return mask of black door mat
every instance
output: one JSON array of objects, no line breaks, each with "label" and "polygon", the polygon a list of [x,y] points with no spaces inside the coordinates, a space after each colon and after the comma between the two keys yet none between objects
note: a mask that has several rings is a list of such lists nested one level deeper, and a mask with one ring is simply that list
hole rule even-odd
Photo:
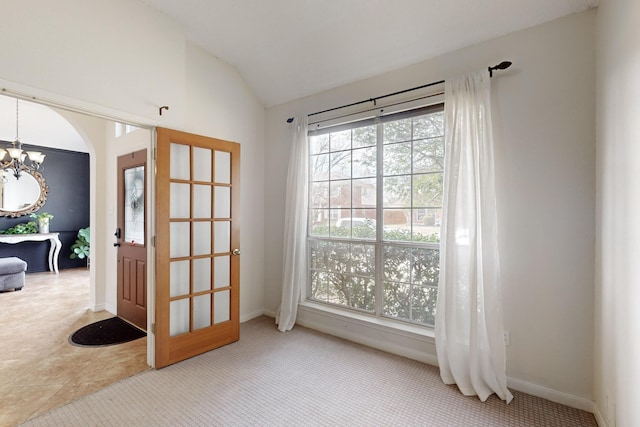
[{"label": "black door mat", "polygon": [[69,338],[69,342],[74,345],[81,346],[108,346],[127,342],[144,337],[148,334],[118,317],[113,317],[84,326],[72,334]]}]

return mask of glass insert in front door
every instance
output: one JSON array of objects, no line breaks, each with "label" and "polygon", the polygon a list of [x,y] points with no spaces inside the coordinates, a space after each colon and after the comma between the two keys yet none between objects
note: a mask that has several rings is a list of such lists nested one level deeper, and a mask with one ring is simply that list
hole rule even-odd
[{"label": "glass insert in front door", "polygon": [[145,215],[145,174],[144,165],[131,168],[125,169],[124,174],[124,196],[125,200],[124,207],[124,242],[130,244],[135,244],[144,245],[145,239],[145,229],[144,225]]}]

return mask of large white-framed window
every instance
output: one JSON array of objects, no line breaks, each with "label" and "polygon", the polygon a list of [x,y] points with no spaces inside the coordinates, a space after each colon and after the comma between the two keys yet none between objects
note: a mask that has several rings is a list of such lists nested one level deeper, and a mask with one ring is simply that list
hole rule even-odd
[{"label": "large white-framed window", "polygon": [[309,300],[341,308],[363,312],[375,317],[385,317],[432,327],[434,323],[439,269],[440,222],[442,210],[444,153],[444,103],[335,126],[309,132],[310,164],[308,247],[309,267],[307,296]]}]

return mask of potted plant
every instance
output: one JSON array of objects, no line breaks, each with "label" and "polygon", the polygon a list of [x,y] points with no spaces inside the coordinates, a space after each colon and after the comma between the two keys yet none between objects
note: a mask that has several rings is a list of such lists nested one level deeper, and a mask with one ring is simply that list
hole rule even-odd
[{"label": "potted plant", "polygon": [[38,223],[38,232],[41,233],[49,233],[49,226],[50,220],[54,217],[53,215],[46,212],[43,212],[38,214],[34,213],[31,214],[30,217],[36,219]]},{"label": "potted plant", "polygon": [[0,234],[14,235],[15,234],[36,234],[38,231],[38,229],[35,221],[28,221],[30,222],[17,224],[16,225],[5,230],[0,230]]},{"label": "potted plant", "polygon": [[87,258],[87,262],[89,261],[90,251],[90,227],[86,227],[79,230],[77,234],[77,238],[75,242],[71,247],[72,252],[70,256],[71,259],[82,259]]}]

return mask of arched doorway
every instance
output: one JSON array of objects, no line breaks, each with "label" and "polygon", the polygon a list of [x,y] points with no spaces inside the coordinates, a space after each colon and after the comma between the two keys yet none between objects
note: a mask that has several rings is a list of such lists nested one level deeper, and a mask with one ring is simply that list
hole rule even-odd
[{"label": "arched doorway", "polygon": [[[66,166],[61,184],[67,189],[81,181],[89,183],[89,191],[85,202],[88,206],[88,224],[92,230],[92,258],[87,296],[81,303],[80,309],[72,310],[73,314],[104,315],[108,312],[115,314],[115,296],[111,305],[111,295],[116,295],[115,280],[110,278],[110,270],[114,270],[109,261],[113,231],[110,225],[111,214],[109,210],[110,201],[115,198],[115,159],[118,153],[132,145],[150,146],[151,134],[150,129],[142,129],[133,140],[116,139],[114,131],[116,125],[114,121],[53,107],[34,104],[73,130],[83,143],[82,151],[69,147],[50,147],[46,149],[75,152],[89,157],[89,168],[82,169],[71,164]],[[77,360],[67,354],[58,356],[55,348],[50,347],[47,354],[40,354],[39,360],[46,361],[50,374],[58,383],[50,387],[35,387],[41,395],[33,395],[29,400],[35,404],[39,404],[38,408],[24,406],[32,415],[34,410],[47,409],[46,404],[58,406],[64,403],[60,398],[65,397],[72,400],[80,396],[76,393],[88,393],[96,390],[93,386],[103,386],[109,384],[109,374],[101,367],[109,365],[111,370],[126,375],[128,360],[119,365],[117,355],[104,356],[109,359],[108,363],[99,362],[101,349],[94,351],[89,359],[77,349],[71,349],[81,358]],[[63,347],[70,331],[64,332],[57,322],[46,322],[50,315],[42,324],[42,328],[52,328],[38,332],[32,330],[21,334],[26,340],[15,345],[24,348],[43,340],[36,337],[55,337],[53,341]],[[51,145],[57,131],[51,127],[44,129],[39,137],[31,137],[27,129],[29,102],[20,99],[20,140],[26,143],[41,139]],[[6,367],[11,369],[6,378],[20,378],[20,387],[28,387],[26,373],[34,371],[35,362],[30,360],[23,363],[15,359]],[[48,170],[53,182],[54,157],[45,159],[43,173],[46,179]],[[74,215],[74,209],[69,208],[55,213],[52,230],[57,230],[55,220],[60,220],[66,215]],[[147,367],[147,351],[145,343],[137,355],[142,370]],[[64,268],[59,275],[47,272],[39,273],[38,280],[56,279],[63,275]],[[75,380],[83,382],[73,392],[57,386],[64,383],[73,384]],[[50,200],[62,191],[58,185],[51,182]],[[13,130],[6,137],[0,136],[2,140],[12,141],[15,137],[15,120],[11,120]],[[32,120],[44,128],[51,120],[42,118]],[[13,112],[7,115],[15,119],[15,98],[8,98]],[[46,298],[42,311],[49,312],[56,304],[46,303]],[[68,258],[70,244],[66,244],[60,257]],[[61,390],[48,398],[43,394],[48,390]],[[28,291],[15,292],[15,296],[29,296]],[[67,290],[61,284],[62,301],[68,300],[63,293]],[[63,379],[65,373],[75,375],[74,379]],[[20,365],[25,367],[25,375],[19,372]],[[82,367],[92,368],[83,375]],[[48,209],[50,205],[45,204],[43,209]],[[16,423],[26,420],[17,418]]]}]

